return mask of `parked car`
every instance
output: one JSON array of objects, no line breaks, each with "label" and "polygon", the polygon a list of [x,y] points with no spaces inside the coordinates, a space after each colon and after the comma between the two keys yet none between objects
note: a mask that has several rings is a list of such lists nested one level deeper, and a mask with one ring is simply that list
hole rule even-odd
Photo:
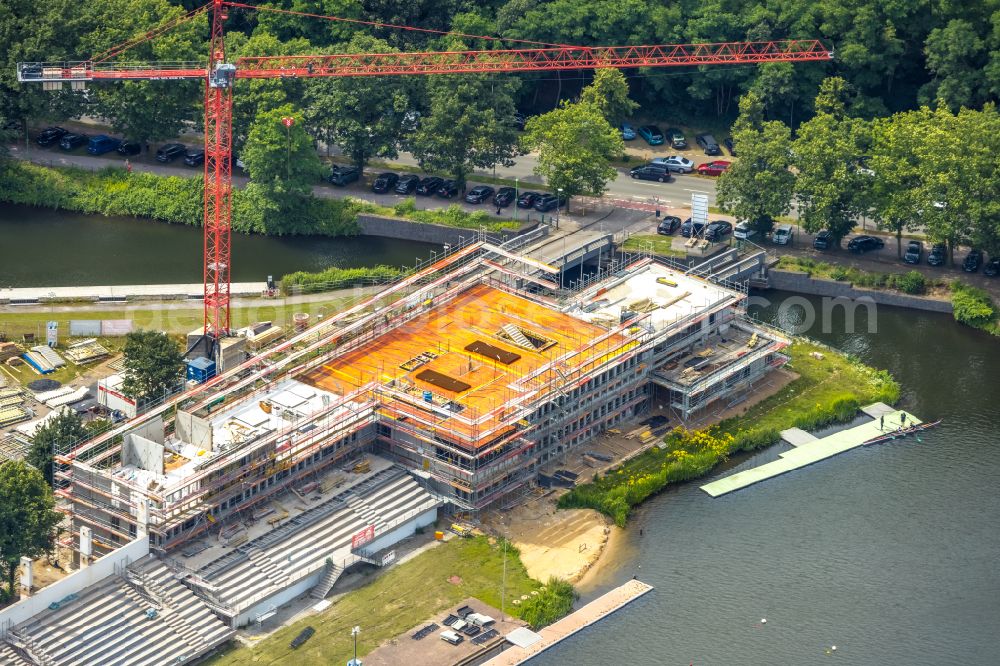
[{"label": "parked car", "polygon": [[623,140],[628,141],[634,140],[636,137],[636,130],[631,124],[622,122],[620,126],[621,135]]},{"label": "parked car", "polygon": [[420,181],[420,177],[413,174],[407,174],[398,178],[394,190],[397,194],[408,194],[413,193]]},{"label": "parked car", "polygon": [[88,143],[87,152],[94,155],[99,155],[114,151],[121,145],[122,140],[102,134],[91,137]]},{"label": "parked car", "polygon": [[696,170],[698,174],[710,176],[720,176],[731,164],[731,162],[718,160],[699,165]]},{"label": "parked car", "polygon": [[70,133],[63,136],[59,141],[59,145],[60,149],[67,151],[75,149],[88,143],[89,137],[84,134]]},{"label": "parked car", "polygon": [[983,270],[984,274],[989,277],[995,277],[1000,274],[1000,257],[994,257],[987,263]]},{"label": "parked car", "polygon": [[664,216],[657,226],[657,234],[662,235],[671,235],[681,226],[681,218],[674,216]]},{"label": "parked car", "polygon": [[923,246],[921,242],[916,240],[909,241],[903,257],[905,263],[910,264],[919,264],[921,261],[923,253]]},{"label": "parked car", "polygon": [[401,130],[405,133],[411,133],[415,131],[419,128],[421,121],[421,112],[414,110],[408,110],[404,115],[401,124]]},{"label": "parked car", "polygon": [[35,140],[38,145],[43,147],[47,147],[58,143],[61,138],[68,133],[65,129],[57,126],[53,126],[43,130],[37,135]]},{"label": "parked car", "polygon": [[664,137],[659,128],[653,125],[644,125],[639,128],[638,133],[649,145],[662,145],[664,142]]},{"label": "parked car", "polygon": [[971,273],[974,273],[978,271],[983,261],[983,256],[981,251],[976,249],[971,249],[970,251],[963,261],[963,271]]},{"label": "parked car", "polygon": [[137,155],[142,152],[142,145],[138,142],[125,141],[120,144],[117,149],[118,154],[125,157]]},{"label": "parked car", "polygon": [[399,180],[399,176],[392,172],[383,172],[376,177],[372,184],[372,191],[376,193],[386,193],[393,189]]},{"label": "parked car", "polygon": [[711,222],[705,230],[704,238],[712,242],[720,242],[733,233],[733,226],[730,222],[722,220],[717,220]]},{"label": "parked car", "polygon": [[946,263],[948,255],[947,246],[941,242],[933,245],[927,259],[928,266],[941,266]]},{"label": "parked car", "polygon": [[166,163],[171,161],[186,154],[187,150],[183,144],[177,143],[169,143],[164,145],[156,151],[155,159],[160,162]]},{"label": "parked car", "polygon": [[722,154],[721,148],[715,138],[709,134],[701,134],[696,136],[696,142],[704,151],[705,155],[716,156]]},{"label": "parked car", "polygon": [[688,148],[688,144],[682,131],[677,128],[668,128],[666,131],[666,135],[672,147],[676,149],[684,149]]},{"label": "parked car", "polygon": [[519,208],[528,209],[533,208],[536,201],[541,195],[539,192],[527,191],[521,193],[517,200],[517,205]]},{"label": "parked car", "polygon": [[784,224],[776,227],[772,233],[772,242],[779,245],[785,245],[789,244],[793,241],[794,233],[792,225]]},{"label": "parked car", "polygon": [[884,247],[884,240],[880,238],[867,235],[859,235],[850,240],[848,244],[848,250],[857,254],[880,249]]},{"label": "parked car", "polygon": [[744,220],[737,224],[734,230],[734,238],[742,240],[748,240],[756,235],[757,231],[751,224],[749,221]]},{"label": "parked car", "polygon": [[441,186],[444,182],[444,178],[433,176],[427,176],[420,180],[415,189],[416,194],[423,196],[432,196]]},{"label": "parked car", "polygon": [[558,209],[560,207],[566,202],[556,195],[552,194],[543,194],[535,201],[534,208],[540,212],[546,212]]},{"label": "parked car", "polygon": [[457,182],[451,179],[447,179],[441,184],[436,193],[438,197],[450,199],[458,195],[458,191]]},{"label": "parked car", "polygon": [[494,205],[503,208],[508,206],[514,202],[517,192],[515,188],[507,186],[508,187],[501,187],[498,189],[493,201]]},{"label": "parked car", "polygon": [[813,248],[819,250],[825,250],[830,248],[833,243],[833,236],[829,230],[822,230],[818,232],[813,241]]},{"label": "parked car", "polygon": [[689,218],[683,222],[681,226],[681,235],[686,238],[693,236],[700,236],[705,226],[705,223],[699,222],[695,223],[691,218]]},{"label": "parked car", "polygon": [[192,148],[187,151],[184,158],[184,163],[189,166],[198,166],[204,163],[205,159],[205,152],[203,148]]},{"label": "parked car", "polygon": [[514,112],[512,119],[512,123],[515,128],[523,132],[527,121],[527,117],[523,113],[519,112]]},{"label": "parked car", "polygon": [[727,137],[724,141],[724,145],[731,156],[736,156],[734,141],[731,137]]},{"label": "parked car", "polygon": [[629,172],[630,176],[635,179],[651,180],[661,182],[669,182],[671,178],[670,170],[664,165],[652,163],[632,168]]},{"label": "parked car", "polygon": [[480,204],[491,198],[495,192],[494,188],[490,186],[480,185],[469,190],[465,197],[466,203]]},{"label": "parked car", "polygon": [[691,173],[694,169],[694,163],[690,160],[682,156],[676,155],[671,156],[655,158],[650,162],[653,164],[660,164],[665,166],[673,172],[682,173]]},{"label": "parked car", "polygon": [[327,177],[327,181],[332,184],[338,186],[345,186],[349,183],[359,180],[361,176],[361,170],[357,166],[349,165],[345,165],[333,164],[330,173]]}]

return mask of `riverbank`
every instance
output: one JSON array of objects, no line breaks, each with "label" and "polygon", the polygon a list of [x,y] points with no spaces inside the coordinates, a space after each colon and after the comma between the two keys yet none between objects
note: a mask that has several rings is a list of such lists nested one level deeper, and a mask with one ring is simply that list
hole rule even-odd
[{"label": "riverbank", "polygon": [[873,369],[836,351],[805,340],[797,340],[788,350],[791,359],[788,365],[799,376],[775,394],[734,416],[702,430],[691,431],[678,427],[664,438],[663,443],[608,471],[594,481],[578,485],[559,499],[559,508],[591,508],[606,514],[619,526],[625,526],[632,508],[671,485],[703,476],[731,455],[772,445],[779,440],[781,430],[792,427],[814,429],[831,423],[851,420],[861,405],[873,402],[895,403],[899,399],[900,387],[886,372]]}]

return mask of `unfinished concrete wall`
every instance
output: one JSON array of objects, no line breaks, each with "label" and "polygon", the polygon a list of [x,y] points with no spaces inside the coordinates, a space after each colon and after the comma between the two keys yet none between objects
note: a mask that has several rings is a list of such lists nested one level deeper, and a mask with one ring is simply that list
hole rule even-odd
[{"label": "unfinished concrete wall", "polygon": [[123,465],[133,465],[141,469],[151,471],[162,474],[164,470],[164,445],[136,434],[129,434],[125,435],[122,452]]},{"label": "unfinished concrete wall", "polygon": [[196,416],[190,412],[178,410],[175,420],[175,430],[178,437],[183,441],[191,444],[207,451],[213,451],[213,442],[211,426],[209,420]]},{"label": "unfinished concrete wall", "polygon": [[164,422],[162,416],[157,416],[144,423],[126,432],[125,435],[134,434],[156,443],[163,444],[165,440]]}]

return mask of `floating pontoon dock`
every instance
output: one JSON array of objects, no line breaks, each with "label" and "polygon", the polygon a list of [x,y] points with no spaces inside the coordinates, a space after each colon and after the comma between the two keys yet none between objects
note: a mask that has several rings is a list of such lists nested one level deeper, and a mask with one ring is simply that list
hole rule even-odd
[{"label": "floating pontoon dock", "polygon": [[[879,409],[880,417],[884,414],[884,430],[879,418],[833,434],[821,439],[807,440],[804,432],[789,433],[788,441],[797,447],[780,454],[781,459],[716,480],[700,488],[715,498],[844,452],[890,436],[901,430],[901,434],[906,433],[916,426],[920,426],[923,422],[911,414],[901,410],[891,410],[887,413]],[[870,406],[862,411],[870,415]]]},{"label": "floating pontoon dock", "polygon": [[482,666],[514,666],[525,662],[623,607],[654,589],[652,585],[633,579],[603,595],[562,619],[539,631],[535,641],[526,647],[515,645],[508,648],[488,661]]}]

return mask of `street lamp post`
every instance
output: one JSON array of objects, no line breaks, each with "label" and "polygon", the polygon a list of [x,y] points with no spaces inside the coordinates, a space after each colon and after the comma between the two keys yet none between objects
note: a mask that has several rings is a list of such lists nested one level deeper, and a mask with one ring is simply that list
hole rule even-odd
[{"label": "street lamp post", "polygon": [[560,211],[562,204],[563,192],[563,188],[557,188],[557,205],[556,226],[556,230],[559,230],[560,226]]},{"label": "street lamp post", "polygon": [[290,129],[294,122],[294,117],[286,116],[281,119],[282,124],[286,127],[286,167],[287,177],[290,181]]},{"label": "street lamp post", "polygon": [[360,626],[354,626],[351,631],[351,634],[353,638],[354,646],[354,656],[353,661],[349,662],[348,666],[361,666],[361,664],[357,658],[357,638],[360,631]]},{"label": "street lamp post", "polygon": [[519,197],[519,182],[518,178],[515,178],[515,189],[514,212],[514,222],[516,223],[518,219],[518,205],[517,205]]}]

